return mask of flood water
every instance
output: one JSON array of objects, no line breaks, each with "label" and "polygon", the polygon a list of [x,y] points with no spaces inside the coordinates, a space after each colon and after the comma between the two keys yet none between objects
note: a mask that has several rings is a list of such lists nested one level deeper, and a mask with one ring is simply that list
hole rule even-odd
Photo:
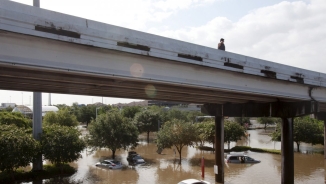
[{"label": "flood water", "polygon": [[[95,167],[96,162],[106,159],[111,158],[111,151],[104,149],[99,150],[92,154],[87,154],[87,151],[83,152],[83,158],[70,164],[79,170],[74,175],[66,179],[66,183],[77,183],[90,184],[94,183],[105,184],[109,183],[116,184],[172,184],[188,178],[202,179],[201,175],[200,158],[205,157],[205,180],[215,184],[215,177],[213,168],[214,164],[214,153],[209,151],[201,151],[193,147],[184,147],[182,151],[182,162],[180,166],[178,162],[179,156],[177,152],[175,156],[173,149],[164,149],[161,155],[156,152],[157,148],[154,143],[147,144],[143,136],[140,145],[134,150],[144,158],[147,163],[146,165],[133,167],[129,166],[126,159],[128,151],[118,150],[116,159],[121,161],[126,167],[119,170],[112,170]],[[230,184],[272,184],[281,183],[281,155],[264,153],[248,152],[247,155],[256,159],[261,160],[261,163],[255,164],[231,164],[225,165],[225,183]],[[324,158],[322,154],[314,154],[294,153],[294,174],[296,184],[318,184],[325,183],[324,162]],[[249,130],[250,135],[250,139],[240,141],[231,144],[231,147],[237,145],[247,145],[253,147],[274,149],[280,149],[280,143],[275,143],[271,141],[269,136],[264,133],[264,130]],[[305,144],[301,148],[303,151],[322,150],[324,146],[313,146]],[[48,181],[45,183],[52,183]]]}]

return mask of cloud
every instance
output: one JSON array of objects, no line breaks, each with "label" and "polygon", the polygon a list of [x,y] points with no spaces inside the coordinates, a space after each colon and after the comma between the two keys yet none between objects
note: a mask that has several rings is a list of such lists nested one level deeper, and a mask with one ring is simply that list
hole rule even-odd
[{"label": "cloud", "polygon": [[225,38],[226,46],[226,50],[228,51],[276,62],[298,67],[321,72],[326,73],[325,55],[326,51],[326,18],[325,14],[326,10],[326,2],[323,0],[312,0],[308,3],[300,1],[294,2],[283,2],[270,6],[261,8],[254,10],[241,18],[237,22],[233,22],[225,17],[216,17],[202,26],[187,28],[176,30],[166,30],[148,29],[152,33],[210,47],[216,48],[220,38]]},{"label": "cloud", "polygon": [[[68,14],[89,19],[133,29],[140,30],[146,29],[147,25],[153,22],[160,22],[168,18],[179,11],[199,6],[210,4],[218,0],[145,0],[94,0],[90,1],[72,0],[40,1],[41,8]],[[33,4],[33,0],[13,0],[13,1],[31,5]]]}]

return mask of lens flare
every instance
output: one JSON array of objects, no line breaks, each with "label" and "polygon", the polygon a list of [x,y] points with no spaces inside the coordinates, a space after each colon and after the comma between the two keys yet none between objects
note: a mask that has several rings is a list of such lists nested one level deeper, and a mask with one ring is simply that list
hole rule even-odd
[{"label": "lens flare", "polygon": [[142,65],[137,63],[133,64],[130,68],[130,72],[133,77],[142,77],[143,73],[144,73],[144,69]]},{"label": "lens flare", "polygon": [[145,92],[148,97],[153,98],[155,97],[157,92],[155,86],[154,86],[150,84],[145,87]]}]

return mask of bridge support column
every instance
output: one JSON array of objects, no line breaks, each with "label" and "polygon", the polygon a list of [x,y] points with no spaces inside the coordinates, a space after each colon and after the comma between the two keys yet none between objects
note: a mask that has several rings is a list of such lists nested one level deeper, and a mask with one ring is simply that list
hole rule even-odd
[{"label": "bridge support column", "polygon": [[[40,141],[40,137],[42,132],[42,93],[38,92],[33,92],[33,136],[36,140]],[[35,156],[33,163],[33,171],[39,171],[43,169],[42,156],[42,154]]]},{"label": "bridge support column", "polygon": [[[322,120],[324,123],[324,159],[326,159],[326,112],[320,112],[315,114],[315,118],[319,119],[317,120]],[[325,172],[326,174],[326,169]]]},{"label": "bridge support column", "polygon": [[282,184],[294,184],[294,157],[293,138],[293,118],[282,118],[282,124],[281,141],[281,145],[282,159],[281,163],[282,167],[282,174],[281,176]]},{"label": "bridge support column", "polygon": [[224,183],[224,160],[224,117],[222,116],[215,116],[215,164],[217,167],[217,173],[215,173],[215,181],[219,183]]}]

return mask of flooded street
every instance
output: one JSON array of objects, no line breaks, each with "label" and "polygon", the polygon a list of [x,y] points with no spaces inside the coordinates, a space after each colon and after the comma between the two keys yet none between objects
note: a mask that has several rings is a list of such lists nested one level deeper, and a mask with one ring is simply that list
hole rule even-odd
[{"label": "flooded street", "polygon": [[[101,160],[111,158],[111,152],[105,149],[99,150],[92,154],[88,155],[84,151],[82,159],[72,165],[78,169],[77,173],[70,177],[70,181],[74,181],[77,183],[130,183],[144,184],[145,183],[167,184],[177,183],[182,180],[189,178],[201,179],[200,159],[203,155],[205,159],[205,180],[215,184],[215,177],[213,172],[214,160],[214,153],[209,151],[201,151],[192,147],[185,147],[182,151],[182,164],[178,165],[178,152],[175,156],[173,149],[164,149],[161,155],[156,153],[157,148],[154,143],[147,144],[143,139],[139,146],[134,150],[144,158],[147,163],[146,165],[133,167],[129,166],[126,159],[127,155],[127,151],[118,151],[116,159],[121,161],[126,167],[121,170],[112,170],[95,167],[95,163]],[[258,164],[231,164],[225,165],[225,183],[230,184],[236,184],[240,183],[244,184],[257,183],[271,184],[280,183],[281,179],[281,155],[262,153],[248,152],[247,155],[254,158],[263,161]],[[295,171],[295,183],[301,184],[313,184],[324,183],[325,178],[324,169],[324,159],[322,154],[312,154],[294,153]],[[250,130],[250,140],[245,140],[234,143],[230,146],[241,145],[247,145],[253,147],[257,147],[273,149],[280,149],[280,143],[275,143],[271,141],[269,136],[264,134],[264,130]],[[301,150],[321,150],[322,146],[303,145]]]}]

